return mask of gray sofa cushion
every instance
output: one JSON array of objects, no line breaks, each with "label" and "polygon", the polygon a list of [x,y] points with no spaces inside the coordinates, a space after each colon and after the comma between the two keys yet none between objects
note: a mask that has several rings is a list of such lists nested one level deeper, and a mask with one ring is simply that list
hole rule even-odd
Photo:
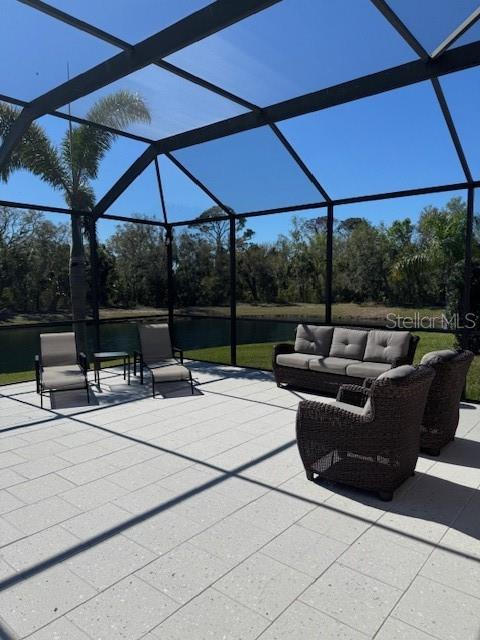
[{"label": "gray sofa cushion", "polygon": [[333,327],[328,327],[302,324],[297,327],[295,344],[294,347],[296,352],[320,355],[327,356],[329,353],[333,332]]},{"label": "gray sofa cushion", "polygon": [[375,378],[387,371],[391,368],[391,364],[376,362],[360,362],[354,364],[348,365],[346,368],[347,375],[354,377],[365,378]]},{"label": "gray sofa cushion", "polygon": [[[283,366],[296,368],[301,369],[309,369],[309,361],[315,357],[307,354],[299,353],[288,353],[286,354],[278,354],[276,360],[277,364]],[[318,359],[318,356],[315,358]]]},{"label": "gray sofa cushion", "polygon": [[413,365],[404,365],[391,369],[381,374],[376,380],[391,379],[395,379],[399,380],[400,379],[405,378],[412,374],[416,369]]},{"label": "gray sofa cushion", "polygon": [[444,349],[446,350],[441,350],[430,352],[424,355],[421,360],[420,364],[425,365],[434,366],[452,360],[457,354],[457,352],[451,349]]},{"label": "gray sofa cushion", "polygon": [[348,358],[354,360],[363,360],[368,331],[344,328],[335,328],[333,334],[332,342],[329,354],[331,356],[341,358]]},{"label": "gray sofa cushion", "polygon": [[396,359],[406,357],[408,353],[411,335],[409,332],[400,332],[377,330],[371,330],[368,334],[364,357],[364,360],[369,361],[385,363],[392,363]]},{"label": "gray sofa cushion", "polygon": [[316,371],[326,373],[346,375],[346,369],[348,365],[359,364],[359,361],[351,359],[327,356],[329,357],[312,357],[309,362],[309,367],[312,371]]}]

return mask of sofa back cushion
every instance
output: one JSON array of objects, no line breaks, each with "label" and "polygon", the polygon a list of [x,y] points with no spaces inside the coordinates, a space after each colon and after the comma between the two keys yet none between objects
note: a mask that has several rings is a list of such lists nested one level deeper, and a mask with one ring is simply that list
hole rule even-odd
[{"label": "sofa back cushion", "polygon": [[385,363],[391,364],[396,359],[401,358],[405,358],[408,354],[409,347],[411,336],[410,332],[400,332],[380,330],[371,330],[368,335],[364,358],[365,361]]},{"label": "sofa back cushion", "polygon": [[357,360],[363,360],[364,353],[367,339],[368,331],[336,327],[334,331],[329,355],[334,357],[347,358]]},{"label": "sofa back cushion", "polygon": [[333,327],[300,324],[297,328],[294,348],[296,352],[303,353],[326,356],[328,356],[332,340],[333,331]]}]

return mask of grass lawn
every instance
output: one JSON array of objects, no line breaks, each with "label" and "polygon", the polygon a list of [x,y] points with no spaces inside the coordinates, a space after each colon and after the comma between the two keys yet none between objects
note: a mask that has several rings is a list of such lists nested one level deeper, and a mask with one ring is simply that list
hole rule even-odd
[{"label": "grass lawn", "polygon": [[[410,316],[417,311],[421,316],[436,318],[439,323],[443,309],[426,307],[415,309],[404,307],[392,307],[376,304],[336,303],[332,307],[332,315],[336,322],[376,323],[385,324],[390,313],[399,316]],[[316,322],[323,320],[324,316],[324,305],[308,303],[260,304],[238,303],[237,308],[237,317],[244,318],[289,319],[296,321],[302,320]],[[32,324],[46,322],[65,322],[71,319],[70,311],[38,314],[16,314],[0,315],[0,324],[12,326],[19,324]],[[139,307],[131,309],[115,308],[100,308],[100,318],[104,320],[129,317],[166,315],[169,311],[165,308]],[[214,316],[229,316],[230,310],[228,306],[198,306],[175,309],[178,313]]]},{"label": "grass lawn", "polygon": [[[274,343],[260,343],[256,344],[237,345],[237,361],[239,366],[247,366],[271,371],[272,348]],[[416,352],[415,363],[419,362],[425,353],[454,346],[455,340],[453,335],[436,333],[419,333],[420,339]],[[190,358],[228,364],[230,360],[230,346],[191,350],[186,352],[186,356]],[[467,381],[467,397],[472,400],[480,401],[480,356],[476,356],[472,364]]]}]

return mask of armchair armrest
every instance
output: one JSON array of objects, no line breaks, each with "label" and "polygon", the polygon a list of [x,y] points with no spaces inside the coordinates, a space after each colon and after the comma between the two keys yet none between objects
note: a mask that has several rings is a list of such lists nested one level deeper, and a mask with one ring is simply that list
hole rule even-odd
[{"label": "armchair armrest", "polygon": [[40,356],[36,354],[35,359],[35,370],[36,388],[36,392],[40,394],[41,380],[41,368],[42,370]]},{"label": "armchair armrest", "polygon": [[[310,442],[316,441],[331,442],[340,447],[348,441],[355,438],[358,432],[359,437],[363,437],[365,426],[373,420],[370,416],[351,412],[341,407],[331,404],[314,401],[304,401],[299,402],[296,420],[296,428],[297,442],[300,450]],[[362,428],[357,431],[357,426]]]},{"label": "armchair armrest", "polygon": [[79,352],[78,355],[78,361],[85,375],[89,368],[89,364],[87,356],[84,352]]},{"label": "armchair armrest", "polygon": [[184,353],[183,349],[178,348],[174,346],[172,350],[175,358],[175,354],[179,354],[181,364],[183,364],[184,357]]},{"label": "armchair armrest", "polygon": [[363,407],[371,394],[371,390],[365,386],[355,385],[341,385],[337,394],[337,401],[360,407]]}]

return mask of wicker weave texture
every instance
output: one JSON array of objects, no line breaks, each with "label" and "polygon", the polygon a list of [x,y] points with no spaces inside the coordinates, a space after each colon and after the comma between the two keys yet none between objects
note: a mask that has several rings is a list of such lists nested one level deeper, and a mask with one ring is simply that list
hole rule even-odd
[{"label": "wicker weave texture", "polygon": [[[362,416],[330,404],[310,401],[303,401],[299,404],[296,427],[299,452],[308,477],[314,473],[326,479],[378,492],[385,498],[390,498],[394,490],[414,472],[420,448],[420,430],[428,393],[435,372],[432,368],[420,366],[408,378],[397,380],[387,379],[375,381],[371,388],[357,388],[358,395],[370,398],[370,409]],[[356,392],[355,387],[351,386],[346,389],[347,396]],[[345,401],[346,397],[341,390],[337,399]]]}]

